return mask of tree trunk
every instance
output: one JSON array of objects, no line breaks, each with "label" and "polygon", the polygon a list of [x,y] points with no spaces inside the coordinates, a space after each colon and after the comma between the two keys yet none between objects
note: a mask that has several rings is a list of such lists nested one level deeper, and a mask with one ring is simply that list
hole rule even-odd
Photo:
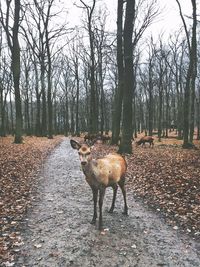
[{"label": "tree trunk", "polygon": [[152,72],[152,64],[150,60],[149,69],[149,107],[148,114],[149,112],[148,117],[148,131],[150,136],[152,136],[153,128],[153,89]]},{"label": "tree trunk", "polygon": [[53,118],[52,101],[52,77],[51,79],[52,73],[52,67],[51,60],[50,49],[48,40],[48,36],[47,34],[46,41],[47,45],[47,49],[48,67],[47,77],[48,83],[47,97],[48,105],[48,139],[52,139],[53,137]]},{"label": "tree trunk", "polygon": [[200,86],[199,89],[199,96],[196,102],[197,112],[197,140],[200,140]]},{"label": "tree trunk", "polygon": [[98,130],[98,115],[97,94],[95,84],[95,62],[94,43],[94,34],[92,30],[92,17],[95,6],[96,0],[93,0],[93,4],[92,8],[88,9],[91,11],[88,14],[88,29],[89,33],[90,53],[90,132],[92,133],[96,133]]},{"label": "tree trunk", "polygon": [[118,77],[118,84],[116,89],[114,106],[113,119],[113,127],[112,140],[112,144],[118,144],[119,137],[120,133],[120,127],[122,108],[123,93],[124,79],[124,72],[123,51],[123,31],[122,27],[123,21],[123,0],[118,0],[117,22],[117,57]]},{"label": "tree trunk", "polygon": [[74,114],[74,108],[75,102],[75,98],[73,95],[72,99],[71,108],[71,125],[70,129],[72,136],[75,134],[75,129]]},{"label": "tree trunk", "polygon": [[[162,107],[163,97],[162,92],[161,90],[163,89],[159,89],[159,105],[158,120],[158,141],[161,142],[162,128]],[[162,86],[161,84],[160,86]]]},{"label": "tree trunk", "polygon": [[42,101],[42,128],[41,126],[42,132],[42,136],[46,136],[47,134],[47,115],[46,100],[45,83],[45,68],[44,57],[42,54],[41,63],[41,85]]},{"label": "tree trunk", "polygon": [[0,94],[0,119],[1,123],[0,126],[0,136],[4,137],[6,136],[5,123],[5,105],[6,103],[4,102],[3,95],[3,90],[1,87]]},{"label": "tree trunk", "polygon": [[80,136],[79,121],[79,90],[80,92],[79,83],[79,76],[78,67],[79,65],[78,58],[76,55],[75,69],[75,73],[76,85],[77,89],[76,98],[76,136]]},{"label": "tree trunk", "polygon": [[23,140],[22,135],[22,115],[21,100],[19,84],[20,78],[20,49],[18,37],[19,23],[20,17],[19,19],[20,9],[20,0],[15,0],[14,22],[13,29],[13,45],[11,53],[12,55],[12,69],[14,85],[15,104],[16,110],[16,121],[15,134],[15,138],[14,142],[17,143],[22,143]]},{"label": "tree trunk", "polygon": [[192,66],[191,81],[191,103],[190,122],[190,143],[193,143],[194,129],[194,123],[195,105],[195,82],[197,74],[197,47],[196,32],[197,24],[196,5],[196,0],[191,0],[193,8],[193,18],[192,37],[192,41],[190,57],[192,62],[191,61]]},{"label": "tree trunk", "polygon": [[25,131],[27,135],[31,135],[30,123],[30,119],[29,104],[29,72],[27,66],[25,66],[25,93],[24,110],[24,119],[25,117],[24,125]]},{"label": "tree trunk", "polygon": [[35,84],[36,100],[36,117],[35,132],[36,136],[40,136],[42,135],[41,122],[41,103],[40,99],[41,95],[39,92],[39,82],[37,66],[36,61],[34,61],[35,78]]},{"label": "tree trunk", "polygon": [[[194,109],[195,87],[195,81],[197,73],[197,54],[196,33],[197,20],[196,9],[196,0],[191,0],[192,5],[193,9],[193,23],[192,30],[191,45],[190,42],[190,38],[181,8],[181,6],[179,0],[176,0],[177,4],[178,4],[179,8],[180,15],[184,26],[188,46],[189,54],[189,64],[186,77],[186,80],[184,96],[184,109],[183,138],[183,148],[189,148],[193,147],[192,141],[193,143],[194,123]],[[190,136],[189,135],[190,132]]]},{"label": "tree trunk", "polygon": [[122,134],[122,139],[120,144],[119,151],[121,153],[132,153],[132,136],[133,132],[132,127],[132,109],[133,89],[134,85],[133,64],[133,46],[132,42],[133,28],[133,24],[135,16],[135,0],[127,0],[126,9],[124,29],[124,61],[125,65],[124,72],[124,77],[123,100],[123,111]]}]

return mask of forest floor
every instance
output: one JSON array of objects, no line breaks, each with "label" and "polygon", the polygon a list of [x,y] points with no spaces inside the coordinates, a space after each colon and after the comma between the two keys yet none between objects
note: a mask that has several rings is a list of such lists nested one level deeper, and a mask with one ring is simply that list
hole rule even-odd
[{"label": "forest floor", "polygon": [[[67,138],[57,137],[52,140],[32,137],[25,139],[25,145],[13,145],[10,138],[0,138],[0,226],[0,266],[30,267],[35,266],[47,267],[88,266],[120,266],[151,267],[158,266],[181,267],[200,266],[200,247],[199,243],[200,229],[199,191],[200,187],[200,150],[183,150],[180,142],[174,139],[164,139],[160,144],[156,139],[154,148],[133,146],[133,155],[127,155],[126,159],[128,163],[127,182],[127,198],[129,209],[129,216],[125,217],[121,214],[123,203],[121,193],[119,189],[116,204],[116,209],[112,215],[106,212],[111,204],[112,192],[108,187],[105,198],[103,219],[105,230],[101,233],[89,223],[92,217],[93,207],[91,190],[85,181],[81,171],[77,152],[72,149]],[[96,144],[93,152],[94,156],[101,156],[109,152],[116,151],[116,147],[100,144]]]}]

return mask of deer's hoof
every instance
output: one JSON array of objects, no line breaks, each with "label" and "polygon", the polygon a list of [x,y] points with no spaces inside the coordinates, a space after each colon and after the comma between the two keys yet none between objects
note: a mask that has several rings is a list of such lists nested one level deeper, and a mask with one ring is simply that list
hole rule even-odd
[{"label": "deer's hoof", "polygon": [[113,213],[113,210],[115,209],[112,209],[108,210],[108,213]]},{"label": "deer's hoof", "polygon": [[92,222],[91,220],[90,224],[95,225],[96,223],[96,219],[92,219]]}]

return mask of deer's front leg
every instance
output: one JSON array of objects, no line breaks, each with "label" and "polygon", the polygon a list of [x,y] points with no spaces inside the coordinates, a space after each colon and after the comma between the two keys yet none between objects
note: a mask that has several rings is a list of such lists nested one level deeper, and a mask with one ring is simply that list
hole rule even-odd
[{"label": "deer's front leg", "polygon": [[95,224],[96,223],[97,213],[97,201],[98,193],[98,189],[92,188],[93,196],[94,209],[93,214],[93,218],[91,222],[91,224]]},{"label": "deer's front leg", "polygon": [[99,190],[99,230],[102,230],[102,211],[103,201],[105,193],[105,188],[103,187],[102,186]]}]

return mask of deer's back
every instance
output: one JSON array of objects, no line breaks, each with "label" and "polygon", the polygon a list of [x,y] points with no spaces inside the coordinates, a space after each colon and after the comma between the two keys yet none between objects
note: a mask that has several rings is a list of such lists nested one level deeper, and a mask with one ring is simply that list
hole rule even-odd
[{"label": "deer's back", "polygon": [[127,165],[125,159],[121,156],[117,154],[110,154],[105,157],[97,160],[96,165],[97,166],[96,171],[96,177],[100,182],[106,186],[110,186],[115,183],[119,182],[119,181],[123,175],[124,177],[127,167]]}]

